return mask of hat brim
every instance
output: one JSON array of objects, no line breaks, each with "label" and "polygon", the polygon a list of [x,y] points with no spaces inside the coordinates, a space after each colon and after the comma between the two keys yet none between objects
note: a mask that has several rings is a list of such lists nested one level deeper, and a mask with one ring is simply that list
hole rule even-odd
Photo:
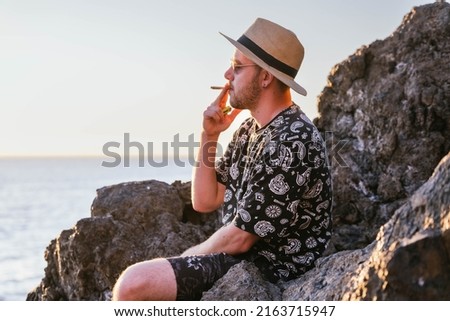
[{"label": "hat brim", "polygon": [[275,77],[288,86],[293,90],[301,95],[306,96],[307,92],[302,86],[297,83],[289,76],[283,73],[272,67],[266,63],[246,47],[240,43],[220,32],[219,32],[222,36],[226,38],[227,40],[247,57],[255,63],[264,69],[270,72]]}]

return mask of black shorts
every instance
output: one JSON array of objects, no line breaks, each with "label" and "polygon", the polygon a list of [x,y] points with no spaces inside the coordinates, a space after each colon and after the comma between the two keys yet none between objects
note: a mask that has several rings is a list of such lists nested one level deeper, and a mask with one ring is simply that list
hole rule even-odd
[{"label": "black shorts", "polygon": [[172,266],[176,277],[177,287],[177,300],[182,301],[198,300],[201,299],[203,292],[209,290],[217,280],[227,273],[228,270],[234,265],[240,262],[241,260],[225,253],[202,255],[180,257],[173,257],[167,259]]}]

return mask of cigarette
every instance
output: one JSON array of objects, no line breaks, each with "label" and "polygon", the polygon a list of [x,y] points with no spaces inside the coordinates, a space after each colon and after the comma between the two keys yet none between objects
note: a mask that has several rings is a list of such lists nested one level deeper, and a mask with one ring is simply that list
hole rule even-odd
[{"label": "cigarette", "polygon": [[211,86],[210,88],[214,90],[220,90],[224,89],[224,86]]}]

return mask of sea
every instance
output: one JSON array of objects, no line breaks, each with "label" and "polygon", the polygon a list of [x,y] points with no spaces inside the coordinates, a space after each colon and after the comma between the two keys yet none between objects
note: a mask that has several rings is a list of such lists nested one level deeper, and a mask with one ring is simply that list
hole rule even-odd
[{"label": "sea", "polygon": [[192,165],[190,161],[170,160],[168,164],[160,163],[156,166],[132,160],[129,164],[119,164],[113,167],[100,158],[77,157],[73,158],[41,158],[0,158],[0,301],[25,301],[28,293],[38,285],[44,276],[45,261],[44,253],[51,240],[57,238],[61,231],[72,228],[81,218],[90,217],[90,207],[96,195],[96,190],[102,187],[125,182],[149,180],[153,179],[169,183],[176,181],[191,181]]}]

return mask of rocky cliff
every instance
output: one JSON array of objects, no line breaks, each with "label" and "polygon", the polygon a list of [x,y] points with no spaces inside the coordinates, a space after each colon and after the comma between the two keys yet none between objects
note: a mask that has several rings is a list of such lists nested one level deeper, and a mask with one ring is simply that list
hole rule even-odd
[{"label": "rocky cliff", "polygon": [[325,132],[333,162],[332,171],[334,186],[334,209],[333,214],[335,227],[332,251],[359,248],[368,244],[373,240],[379,229],[407,199],[420,186],[429,178],[439,160],[450,151],[450,23],[448,3],[435,3],[415,8],[405,16],[399,28],[388,38],[359,49],[345,61],[335,66],[328,77],[328,83],[319,98],[318,107],[321,117],[315,120],[320,130]]},{"label": "rocky cliff", "polygon": [[[331,71],[327,84],[319,98],[320,117],[314,121],[325,136],[330,152],[334,193],[334,236],[325,256],[317,261],[316,267],[298,279],[286,283],[272,284],[264,280],[252,264],[243,262],[235,266],[204,295],[202,300],[450,300],[450,23],[450,4],[435,3],[415,8],[405,16],[399,28],[389,37],[361,48]],[[155,257],[175,255],[207,238],[218,226],[218,213],[203,215],[194,212],[190,204],[190,183],[175,182],[171,185],[156,181],[126,183],[100,188],[92,205],[91,217],[78,221],[74,227],[61,233],[46,249],[45,256],[48,263],[43,280],[28,296],[26,300],[109,300],[114,283],[120,272],[130,264]]]}]

